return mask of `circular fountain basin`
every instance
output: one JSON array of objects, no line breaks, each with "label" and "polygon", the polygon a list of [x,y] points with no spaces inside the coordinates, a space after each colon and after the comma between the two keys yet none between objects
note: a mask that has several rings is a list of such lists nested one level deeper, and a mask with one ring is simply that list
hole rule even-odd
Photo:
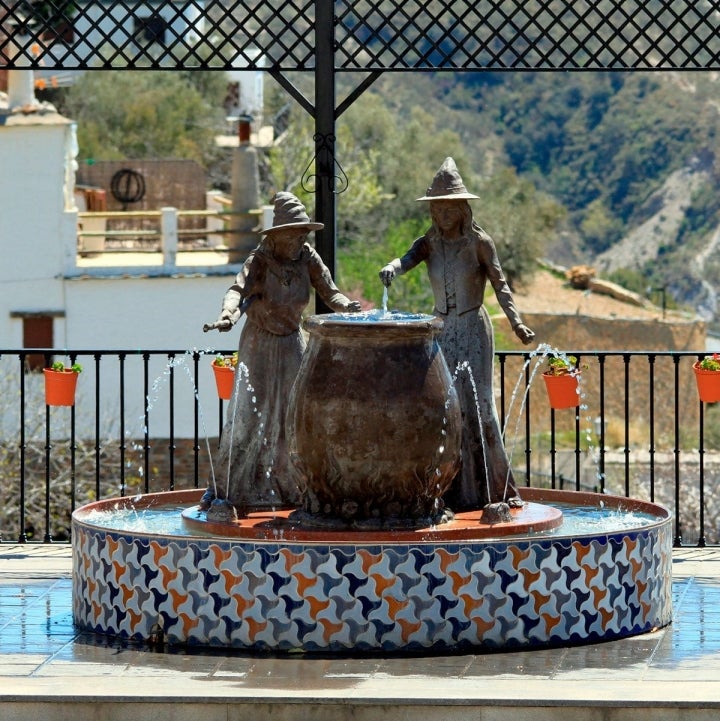
[{"label": "circular fountain basin", "polygon": [[254,515],[235,524],[207,524],[197,507],[200,491],[181,491],[99,501],[73,512],[73,621],[84,630],[141,641],[161,637],[168,643],[273,651],[352,652],[530,648],[608,640],[639,634],[670,624],[672,540],[670,513],[659,505],[606,495],[523,488],[526,508],[507,523],[481,524],[479,512],[459,514],[453,522],[425,529],[349,531],[298,528],[289,517],[291,510]]}]

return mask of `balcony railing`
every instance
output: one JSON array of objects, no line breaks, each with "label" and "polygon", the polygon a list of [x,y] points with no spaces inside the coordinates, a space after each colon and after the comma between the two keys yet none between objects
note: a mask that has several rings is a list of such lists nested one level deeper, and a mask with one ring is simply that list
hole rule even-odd
[{"label": "balcony railing", "polygon": [[78,211],[78,250],[82,255],[98,253],[162,253],[166,264],[174,263],[175,256],[179,250],[186,252],[209,252],[226,253],[234,238],[240,231],[232,226],[234,219],[253,216],[260,224],[262,209],[252,209],[246,213],[234,212],[230,210],[180,210],[170,207],[154,211]]},{"label": "balcony railing", "polygon": [[[4,542],[68,542],[72,510],[95,499],[188,488],[204,489],[215,472],[212,461],[228,404],[218,400],[210,366],[213,356],[195,351],[0,349],[0,540]],[[499,416],[518,485],[586,490],[651,500],[672,509],[675,546],[720,545],[720,511],[715,490],[720,479],[720,409],[699,402],[691,366],[702,352],[570,351],[583,365],[578,408],[556,411],[549,408],[541,375],[545,360],[535,352],[498,352],[496,366],[496,393]],[[82,364],[75,406],[51,407],[45,404],[42,368],[54,359]]]}]

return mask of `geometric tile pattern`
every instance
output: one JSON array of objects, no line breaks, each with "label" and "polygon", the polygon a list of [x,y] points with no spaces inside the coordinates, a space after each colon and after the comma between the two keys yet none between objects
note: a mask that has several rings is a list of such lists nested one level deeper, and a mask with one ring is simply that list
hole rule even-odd
[{"label": "geometric tile pattern", "polygon": [[81,629],[144,641],[162,632],[165,642],[254,649],[336,652],[474,648],[498,649],[569,644],[612,639],[638,634],[671,622],[671,518],[640,530],[573,538],[558,536],[459,543],[414,543],[401,545],[311,544],[201,538],[172,538],[110,531],[73,520],[73,618]]}]

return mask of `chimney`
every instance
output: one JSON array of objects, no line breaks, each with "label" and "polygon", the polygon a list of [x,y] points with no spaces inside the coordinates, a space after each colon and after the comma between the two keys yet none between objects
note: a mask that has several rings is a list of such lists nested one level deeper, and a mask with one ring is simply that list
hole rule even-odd
[{"label": "chimney", "polygon": [[250,143],[251,135],[251,130],[252,116],[244,114],[238,117],[238,139],[240,145],[246,145]]},{"label": "chimney", "polygon": [[37,106],[38,102],[34,94],[34,74],[32,70],[20,70],[14,69],[8,71],[8,106],[9,110],[28,108]]},{"label": "chimney", "polygon": [[29,21],[19,16],[11,25],[14,32],[14,37],[9,44],[9,57],[16,59],[15,68],[8,71],[8,110],[36,107],[38,103],[34,93],[34,74],[32,69],[19,69],[29,66],[29,60],[21,52],[21,48],[25,48],[29,39],[27,32]]}]

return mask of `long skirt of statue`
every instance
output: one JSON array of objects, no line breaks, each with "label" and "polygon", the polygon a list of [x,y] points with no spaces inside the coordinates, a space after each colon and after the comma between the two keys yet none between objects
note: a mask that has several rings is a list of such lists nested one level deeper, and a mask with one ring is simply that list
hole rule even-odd
[{"label": "long skirt of statue", "polygon": [[285,432],[285,418],[290,392],[298,371],[304,348],[304,340],[299,330],[289,335],[280,336],[267,332],[248,320],[243,327],[239,343],[235,388],[230,400],[217,457],[214,461],[215,493],[218,498],[225,498],[241,512],[300,505],[301,497],[289,462]]},{"label": "long skirt of statue", "polygon": [[492,326],[486,309],[482,306],[478,309],[458,315],[454,309],[442,317],[445,323],[439,341],[459,396],[463,424],[461,469],[445,499],[448,506],[457,511],[481,508],[488,503],[502,501],[518,495],[504,445],[495,403],[493,382],[494,340]]}]

